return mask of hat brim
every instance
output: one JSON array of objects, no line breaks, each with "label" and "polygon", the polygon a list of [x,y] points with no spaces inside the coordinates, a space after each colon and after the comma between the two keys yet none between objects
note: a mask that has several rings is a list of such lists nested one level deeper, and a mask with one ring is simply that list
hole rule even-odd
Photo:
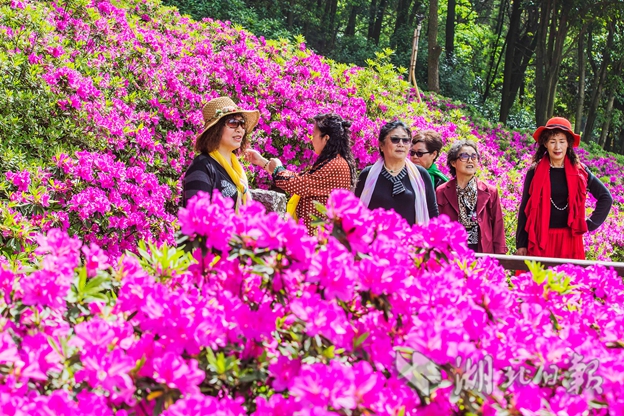
[{"label": "hat brim", "polygon": [[214,120],[204,126],[200,133],[196,134],[196,139],[198,138],[214,125],[222,118],[226,116],[230,116],[240,114],[245,118],[245,122],[246,126],[245,129],[247,134],[250,134],[259,122],[259,110],[243,110],[242,109],[229,113],[223,114]]},{"label": "hat brim", "polygon": [[574,137],[573,147],[575,148],[579,146],[581,136],[566,128],[559,126],[541,126],[533,133],[533,137],[536,142],[539,142],[539,139],[542,133],[545,129],[552,130],[560,130],[564,132],[569,133]]}]

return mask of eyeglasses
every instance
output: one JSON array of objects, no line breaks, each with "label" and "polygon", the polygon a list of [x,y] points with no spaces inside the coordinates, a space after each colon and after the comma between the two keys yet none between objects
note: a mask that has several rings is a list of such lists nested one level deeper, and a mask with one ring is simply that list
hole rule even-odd
[{"label": "eyeglasses", "polygon": [[433,152],[428,152],[418,151],[410,150],[409,153],[409,155],[413,157],[414,156],[418,156],[416,157],[420,158],[426,154],[430,154]]},{"label": "eyeglasses", "polygon": [[475,161],[478,159],[478,155],[475,153],[470,154],[466,153],[461,153],[458,158],[460,160],[463,162],[465,162],[469,160],[474,161]]},{"label": "eyeglasses", "polygon": [[229,127],[233,129],[237,129],[239,126],[245,128],[245,119],[241,119],[231,118],[232,119],[228,119],[225,124]]},{"label": "eyeglasses", "polygon": [[410,143],[411,141],[412,140],[408,137],[405,137],[391,136],[390,139],[393,144],[398,144],[401,142],[406,145]]}]

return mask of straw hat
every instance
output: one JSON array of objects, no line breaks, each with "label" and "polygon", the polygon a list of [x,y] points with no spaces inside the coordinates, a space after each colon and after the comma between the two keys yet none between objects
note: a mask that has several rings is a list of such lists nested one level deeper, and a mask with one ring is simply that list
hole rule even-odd
[{"label": "straw hat", "polygon": [[232,114],[241,114],[245,120],[245,128],[248,135],[252,131],[257,124],[259,119],[259,110],[244,110],[237,106],[231,98],[227,97],[218,97],[209,101],[203,106],[202,111],[204,122],[204,126],[200,133],[196,137],[200,136],[211,127],[215,125],[222,117]]},{"label": "straw hat", "polygon": [[571,134],[574,138],[573,147],[578,147],[580,143],[580,135],[574,133],[570,122],[566,118],[560,117],[552,117],[546,124],[546,126],[541,126],[534,132],[533,136],[536,142],[539,142],[540,134],[546,129],[552,130],[553,129],[558,129],[566,132]]}]

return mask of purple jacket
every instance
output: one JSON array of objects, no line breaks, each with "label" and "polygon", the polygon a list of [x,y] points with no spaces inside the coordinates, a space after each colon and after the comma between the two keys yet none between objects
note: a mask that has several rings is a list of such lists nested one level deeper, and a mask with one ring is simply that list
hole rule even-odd
[{"label": "purple jacket", "polygon": [[[499,195],[496,187],[488,184],[477,179],[477,220],[479,227],[479,235],[478,252],[484,253],[503,254],[507,253],[504,224]],[[456,188],[457,184],[456,177],[448,182],[441,185],[436,191],[437,201],[440,215],[445,213],[452,221],[458,221],[459,215],[459,206]]]}]

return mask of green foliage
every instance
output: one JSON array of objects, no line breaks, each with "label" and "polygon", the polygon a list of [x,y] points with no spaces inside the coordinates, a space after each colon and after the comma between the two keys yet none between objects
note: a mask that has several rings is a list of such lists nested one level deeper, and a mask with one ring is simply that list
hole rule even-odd
[{"label": "green foliage", "polygon": [[138,256],[133,254],[128,254],[138,258],[143,269],[147,271],[152,275],[163,281],[170,279],[175,276],[183,274],[194,261],[191,254],[175,247],[169,247],[166,243],[159,247],[155,244],[146,242],[141,240],[138,245]]},{"label": "green foliage", "polygon": [[[28,36],[33,32],[38,38],[53,30],[44,8],[27,7],[26,12],[28,17],[24,18],[8,5],[0,6],[0,26],[11,28],[12,36],[0,36],[0,113],[0,130],[2,138],[0,142],[0,171],[16,170],[37,164],[41,160],[51,159],[59,146],[76,145],[87,149],[91,144],[76,124],[77,118],[70,112],[61,111],[57,104],[59,97],[52,93],[48,85],[41,82],[41,76],[45,70],[43,66],[29,62],[29,56],[37,56],[45,53],[38,42],[32,43]],[[16,50],[24,51],[21,53],[8,52]]]},{"label": "green foliage", "polygon": [[253,6],[248,4],[243,0],[234,0],[223,2],[199,0],[163,0],[163,4],[176,7],[183,15],[190,15],[193,19],[198,21],[208,17],[216,20],[229,21],[246,29],[258,36],[263,36],[269,39],[278,39],[282,38],[289,39],[293,37],[293,33],[286,28],[280,19],[273,17],[265,11],[260,15]]},{"label": "green foliage", "polygon": [[71,290],[68,296],[67,301],[71,303],[82,304],[96,302],[103,302],[107,304],[113,304],[114,296],[111,292],[113,284],[110,274],[101,271],[93,278],[87,279],[87,271],[84,266],[77,269],[77,274],[72,285]]},{"label": "green foliage", "polygon": [[544,291],[543,294],[546,299],[549,292],[554,292],[560,295],[568,294],[576,287],[571,284],[571,278],[560,272],[555,272],[550,269],[545,269],[541,263],[530,261],[525,261],[528,267],[533,276],[533,280],[537,283],[543,286]]}]

